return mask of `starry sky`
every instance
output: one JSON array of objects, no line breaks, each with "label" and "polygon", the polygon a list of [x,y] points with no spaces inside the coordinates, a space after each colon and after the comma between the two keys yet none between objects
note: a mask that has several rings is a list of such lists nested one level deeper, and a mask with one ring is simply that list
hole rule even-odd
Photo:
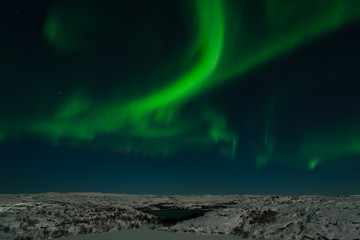
[{"label": "starry sky", "polygon": [[150,194],[320,194],[324,195],[359,194],[360,184],[360,0],[252,0],[173,0],[136,1],[68,0],[6,0],[1,3],[2,29],[0,49],[0,193],[77,192],[104,192]]}]

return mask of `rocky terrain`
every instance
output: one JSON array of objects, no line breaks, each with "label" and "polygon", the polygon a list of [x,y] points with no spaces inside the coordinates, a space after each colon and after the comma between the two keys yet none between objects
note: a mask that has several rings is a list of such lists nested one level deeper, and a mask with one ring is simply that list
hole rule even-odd
[{"label": "rocky terrain", "polygon": [[[204,234],[214,234],[235,235],[242,239],[360,239],[360,196],[345,196],[333,197],[311,196],[290,197],[284,196],[230,196],[208,195],[182,196],[131,195],[84,193],[62,194],[54,193],[40,194],[0,195],[0,239],[46,239],[85,234],[115,231],[126,229],[134,229],[145,226],[154,229],[172,232],[190,232]],[[146,213],[146,211],[167,210],[172,209],[203,209],[212,210],[199,217],[164,225],[164,220]]]},{"label": "rocky terrain", "polygon": [[226,234],[237,235],[243,238],[260,239],[360,239],[360,197],[286,197],[273,196],[269,197],[252,197],[242,198],[238,204],[222,209],[215,210],[206,214],[200,219],[193,219],[179,223],[163,230],[169,231],[190,232],[197,232],[209,234]]}]

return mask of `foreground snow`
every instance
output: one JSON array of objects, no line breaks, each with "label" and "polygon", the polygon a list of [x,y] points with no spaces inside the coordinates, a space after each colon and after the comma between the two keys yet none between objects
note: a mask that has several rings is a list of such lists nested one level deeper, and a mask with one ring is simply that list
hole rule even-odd
[{"label": "foreground snow", "polygon": [[[336,197],[306,196],[298,197],[263,196],[218,196],[210,195],[188,196],[170,196],[99,194],[92,193],[68,194],[49,193],[47,194],[21,195],[0,195],[0,239],[44,239],[95,233],[109,232],[127,229],[134,229],[145,226],[154,229],[171,232],[184,232],[188,233],[234,235],[244,238],[261,239],[360,239],[360,196]],[[173,225],[166,224],[157,218],[142,212],[164,209],[213,209],[202,217],[187,220]]]},{"label": "foreground snow", "polygon": [[94,234],[74,236],[72,237],[60,238],[63,240],[117,240],[121,239],[140,240],[241,240],[238,236],[215,235],[206,235],[183,233],[172,233],[166,232],[147,229],[139,229],[137,230],[125,230],[114,232],[108,233]]}]

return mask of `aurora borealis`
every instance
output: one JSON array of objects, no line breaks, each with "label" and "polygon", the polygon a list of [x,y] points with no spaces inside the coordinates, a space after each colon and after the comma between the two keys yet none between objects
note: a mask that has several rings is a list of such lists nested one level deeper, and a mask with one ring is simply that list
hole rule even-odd
[{"label": "aurora borealis", "polygon": [[[249,191],[249,179],[266,179],[273,175],[302,176],[293,179],[295,188],[313,183],[326,193],[342,192],[331,188],[324,175],[332,173],[339,176],[337,189],[344,185],[351,186],[345,192],[354,192],[359,185],[360,176],[349,172],[360,168],[358,161],[360,154],[360,115],[359,52],[360,2],[355,0],[305,0],[301,1],[271,0],[239,1],[234,0],[156,1],[70,1],[39,1],[34,5],[21,1],[8,1],[6,17],[8,21],[2,47],[0,103],[0,152],[5,172],[3,183],[15,177],[15,162],[31,162],[34,169],[38,166],[56,166],[60,169],[66,169],[69,159],[79,169],[88,162],[92,172],[102,184],[111,180],[112,187],[94,190],[79,183],[76,191],[119,191],[132,189],[114,172],[107,177],[97,172],[101,165],[123,166],[118,170],[120,175],[126,171],[129,176],[139,179],[145,170],[134,170],[132,165],[152,170],[146,182],[157,182],[146,189],[169,189],[173,183],[182,191],[187,188],[171,177],[155,181],[165,170],[195,168],[189,173],[204,172],[204,176],[218,169],[227,169],[212,180],[214,188],[208,191],[221,192],[219,188],[228,181],[235,187],[226,190],[232,193]],[[35,187],[21,188],[14,187],[3,191],[40,191]],[[254,180],[255,193],[267,188]],[[55,175],[60,178],[69,170],[58,170]],[[196,187],[203,182],[189,177]],[[134,187],[135,191],[146,191],[141,187]],[[51,185],[43,191],[53,191]],[[64,192],[72,190],[61,186]],[[79,175],[73,172],[66,175]]]}]

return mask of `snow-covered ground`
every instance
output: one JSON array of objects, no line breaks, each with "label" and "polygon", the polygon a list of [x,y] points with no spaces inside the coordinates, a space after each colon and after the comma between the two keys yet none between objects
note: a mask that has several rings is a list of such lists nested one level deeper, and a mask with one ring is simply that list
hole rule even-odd
[{"label": "snow-covered ground", "polygon": [[242,240],[238,236],[222,235],[205,235],[186,233],[172,233],[166,232],[147,229],[138,229],[136,230],[125,230],[107,233],[83,235],[61,238],[63,240],[117,240],[121,239],[128,240]]},{"label": "snow-covered ground", "polygon": [[[360,196],[347,196],[333,197],[311,196],[292,197],[282,196],[232,196],[210,195],[178,196],[132,195],[86,193],[76,193],[68,194],[48,193],[44,194],[0,195],[0,239],[45,239],[88,234],[110,232],[143,227],[170,232],[194,233],[210,235],[235,235],[241,238],[258,239],[360,239]],[[145,213],[142,211],[165,210],[171,209],[213,209],[201,217],[183,221],[173,225],[165,225],[156,217]]]}]

